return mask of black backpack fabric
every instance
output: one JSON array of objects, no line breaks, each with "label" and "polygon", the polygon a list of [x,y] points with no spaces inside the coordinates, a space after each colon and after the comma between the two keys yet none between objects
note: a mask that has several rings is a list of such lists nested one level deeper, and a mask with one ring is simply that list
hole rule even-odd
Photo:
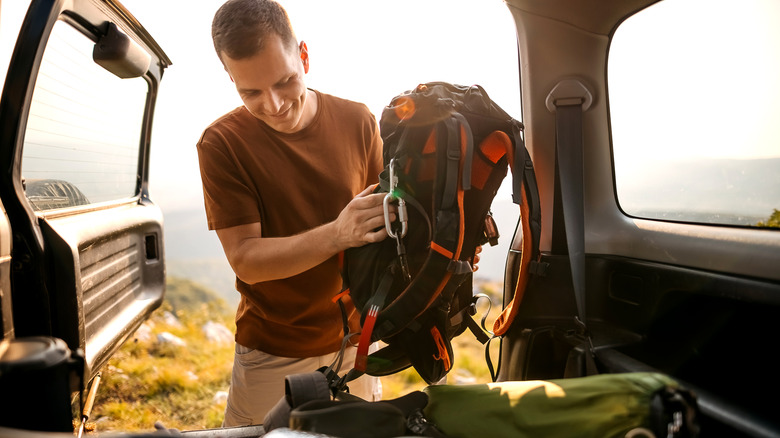
[{"label": "black backpack fabric", "polygon": [[[525,264],[537,257],[540,226],[537,190],[531,162],[522,140],[522,124],[511,117],[493,102],[482,87],[431,82],[396,96],[383,111],[380,122],[385,167],[375,192],[385,193],[385,211],[397,211],[395,221],[386,214],[386,225],[390,236],[385,241],[345,250],[342,270],[345,286],[361,317],[361,333],[354,373],[365,373],[376,376],[388,375],[412,366],[427,383],[437,383],[450,371],[454,359],[450,340],[469,327],[484,344],[491,335],[505,332],[513,317],[511,302],[496,323],[493,333],[485,333],[473,319],[475,298],[472,288],[472,264],[477,246],[498,241],[490,213],[491,203],[510,166],[513,171],[513,198],[521,207],[521,221],[528,244],[523,258]],[[382,340],[386,347],[368,355],[368,344]]]}]

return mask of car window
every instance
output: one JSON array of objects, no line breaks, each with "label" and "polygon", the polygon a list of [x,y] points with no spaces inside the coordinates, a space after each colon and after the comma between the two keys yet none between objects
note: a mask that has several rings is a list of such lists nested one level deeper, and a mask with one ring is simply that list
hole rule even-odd
[{"label": "car window", "polygon": [[780,132],[776,127],[780,116],[780,14],[780,3],[775,0],[742,0],[739,8],[724,0],[665,0],[629,18],[615,31],[609,54],[608,79],[614,162],[618,202],[625,213],[639,217],[689,222],[753,226],[776,224],[780,218]]},{"label": "car window", "polygon": [[45,50],[39,75],[36,83],[26,128],[23,150],[22,169],[26,195],[36,209],[45,210],[104,202],[132,197],[137,194],[137,181],[142,123],[148,85],[143,78],[121,79],[93,62],[92,53],[94,42],[65,22],[60,21],[54,26],[53,33]]}]

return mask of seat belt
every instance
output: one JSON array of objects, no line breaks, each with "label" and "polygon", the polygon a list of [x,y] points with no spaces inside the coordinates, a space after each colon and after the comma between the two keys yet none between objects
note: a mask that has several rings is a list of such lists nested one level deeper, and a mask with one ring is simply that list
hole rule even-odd
[{"label": "seat belt", "polygon": [[586,304],[584,229],[584,148],[582,124],[582,115],[592,104],[592,95],[580,80],[564,80],[556,85],[547,97],[547,108],[556,115],[556,153],[565,231],[577,312],[575,323],[587,342],[585,346],[585,370],[587,375],[597,374],[592,341],[586,325]]}]

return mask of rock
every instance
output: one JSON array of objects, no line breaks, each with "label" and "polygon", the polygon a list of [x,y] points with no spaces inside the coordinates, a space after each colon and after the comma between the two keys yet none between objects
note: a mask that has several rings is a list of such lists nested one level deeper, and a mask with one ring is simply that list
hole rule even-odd
[{"label": "rock", "polygon": [[157,338],[158,342],[165,344],[172,344],[177,346],[186,347],[186,342],[180,338],[168,332],[163,332],[159,334],[158,333]]},{"label": "rock", "polygon": [[208,321],[202,326],[202,330],[205,336],[208,341],[226,345],[234,343],[234,335],[228,328],[221,324],[212,321]]},{"label": "rock", "polygon": [[149,342],[152,338],[152,330],[151,326],[144,322],[136,331],[134,334],[134,339],[141,342]]},{"label": "rock", "polygon": [[178,318],[173,314],[169,311],[165,311],[163,314],[164,323],[172,327],[176,327],[177,328],[182,327],[182,325]]},{"label": "rock", "polygon": [[212,401],[216,404],[226,404],[228,396],[228,392],[226,391],[218,391],[214,396]]}]

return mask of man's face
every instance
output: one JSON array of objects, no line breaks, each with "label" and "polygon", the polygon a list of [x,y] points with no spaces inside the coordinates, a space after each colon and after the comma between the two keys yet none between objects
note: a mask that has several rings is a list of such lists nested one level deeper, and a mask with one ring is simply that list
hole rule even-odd
[{"label": "man's face", "polygon": [[298,48],[290,45],[285,45],[277,35],[271,35],[266,42],[265,47],[258,53],[248,58],[236,60],[223,55],[223,61],[226,70],[230,75],[245,106],[253,116],[264,122],[274,130],[285,133],[294,133],[306,127],[313,115],[306,111],[307,90],[303,80],[304,72],[302,60]]}]

